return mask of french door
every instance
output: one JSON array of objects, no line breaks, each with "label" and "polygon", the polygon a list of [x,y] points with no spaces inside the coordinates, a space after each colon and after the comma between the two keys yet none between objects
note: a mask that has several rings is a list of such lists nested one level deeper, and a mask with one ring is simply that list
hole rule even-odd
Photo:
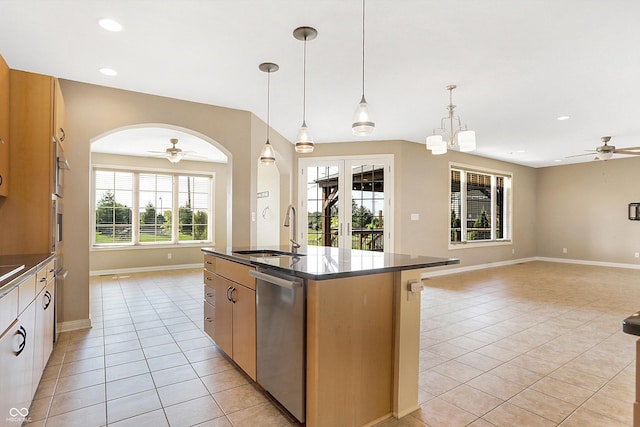
[{"label": "french door", "polygon": [[299,161],[299,200],[301,241],[311,246],[327,246],[375,251],[393,251],[392,239],[393,215],[392,203],[393,181],[393,155],[344,158],[304,158]]}]

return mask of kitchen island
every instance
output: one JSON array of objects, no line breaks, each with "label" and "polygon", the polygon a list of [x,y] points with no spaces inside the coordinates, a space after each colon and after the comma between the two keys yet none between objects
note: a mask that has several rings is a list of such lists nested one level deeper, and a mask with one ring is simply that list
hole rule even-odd
[{"label": "kitchen island", "polygon": [[[256,375],[256,349],[249,347],[256,342],[256,312],[251,310],[251,297],[256,298],[256,272],[288,276],[303,283],[305,302],[304,341],[305,419],[298,418],[309,426],[357,426],[373,424],[391,416],[400,418],[418,408],[418,391],[421,269],[457,264],[458,260],[452,259],[311,246],[301,248],[298,254],[291,253],[288,247],[258,248],[204,248],[205,264],[205,329],[219,346],[222,340],[225,353],[253,379],[260,383],[260,364]],[[226,310],[223,299],[230,301],[239,315],[228,322],[221,320],[220,313]],[[232,322],[233,337],[221,332],[220,326]],[[223,279],[224,285],[215,289]]]}]

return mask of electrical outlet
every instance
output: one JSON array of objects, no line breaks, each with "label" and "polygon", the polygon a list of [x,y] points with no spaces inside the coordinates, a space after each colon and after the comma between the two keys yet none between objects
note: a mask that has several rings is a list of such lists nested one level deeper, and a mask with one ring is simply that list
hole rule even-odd
[{"label": "electrical outlet", "polygon": [[563,248],[562,251],[565,255],[567,252],[567,248]]},{"label": "electrical outlet", "polygon": [[635,252],[634,255],[635,258],[640,258],[640,254],[639,252]]},{"label": "electrical outlet", "polygon": [[172,253],[168,252],[170,253],[167,253],[167,259],[171,260],[172,258]]},{"label": "electrical outlet", "polygon": [[415,213],[413,213],[409,216],[411,217],[411,221],[418,221],[419,219],[419,214]]}]

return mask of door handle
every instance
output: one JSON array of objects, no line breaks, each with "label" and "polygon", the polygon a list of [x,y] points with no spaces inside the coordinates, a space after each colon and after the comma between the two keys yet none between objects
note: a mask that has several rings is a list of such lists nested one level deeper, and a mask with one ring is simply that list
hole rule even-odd
[{"label": "door handle", "polygon": [[233,287],[229,286],[227,290],[227,293],[226,293],[228,301],[232,302],[232,300],[230,294],[230,293],[233,289]]},{"label": "door handle", "polygon": [[26,329],[22,326],[21,325],[16,333],[22,337],[22,341],[19,345],[15,355],[17,357],[22,353],[26,346],[27,334]]}]

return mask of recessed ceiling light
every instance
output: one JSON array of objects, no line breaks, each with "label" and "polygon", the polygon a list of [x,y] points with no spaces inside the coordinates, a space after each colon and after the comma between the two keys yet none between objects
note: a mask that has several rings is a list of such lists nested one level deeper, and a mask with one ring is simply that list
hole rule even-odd
[{"label": "recessed ceiling light", "polygon": [[99,25],[104,29],[108,31],[114,32],[118,32],[122,30],[123,28],[121,24],[114,20],[109,18],[103,18],[98,21]]},{"label": "recessed ceiling light", "polygon": [[107,76],[115,76],[118,74],[117,71],[111,68],[101,68],[99,71],[103,74]]},{"label": "recessed ceiling light", "polygon": [[525,150],[517,150],[516,153],[525,153]]},{"label": "recessed ceiling light", "polygon": [[563,115],[565,116],[558,116],[557,119],[558,121],[562,121],[569,120],[571,117],[567,115]]},{"label": "recessed ceiling light", "polygon": [[560,159],[555,159],[554,162],[558,162],[556,163],[561,162],[563,161]]}]

